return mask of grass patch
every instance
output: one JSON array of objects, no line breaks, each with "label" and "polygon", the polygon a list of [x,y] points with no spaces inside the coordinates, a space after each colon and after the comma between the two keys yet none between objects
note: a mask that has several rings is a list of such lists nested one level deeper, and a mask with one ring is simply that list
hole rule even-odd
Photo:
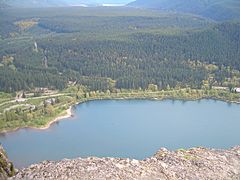
[{"label": "grass patch", "polygon": [[38,21],[35,19],[31,19],[29,20],[24,20],[15,22],[14,24],[20,28],[21,30],[25,30],[30,28],[38,24]]}]

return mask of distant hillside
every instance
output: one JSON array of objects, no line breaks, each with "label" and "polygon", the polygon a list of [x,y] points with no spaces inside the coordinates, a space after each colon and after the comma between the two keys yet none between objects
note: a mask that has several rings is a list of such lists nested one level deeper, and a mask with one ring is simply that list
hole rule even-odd
[{"label": "distant hillside", "polygon": [[51,7],[68,6],[90,6],[95,5],[95,2],[91,0],[86,1],[84,0],[0,0],[0,7],[2,3],[3,4],[11,7],[24,8],[28,8],[45,7]]},{"label": "distant hillside", "polygon": [[6,9],[1,11],[0,22],[0,91],[11,92],[31,89],[35,87],[46,87],[60,89],[66,88],[69,81],[73,81],[85,86],[93,91],[99,90],[104,91],[118,89],[148,89],[149,84],[155,84],[160,89],[180,87],[202,88],[204,82],[213,83],[217,86],[227,86],[235,76],[233,83],[238,86],[240,75],[240,23],[232,22],[216,23],[194,15],[188,14],[146,10],[135,8],[100,8],[60,7],[62,8],[16,9]]},{"label": "distant hillside", "polygon": [[[73,6],[100,6],[104,4],[108,4],[109,5],[117,3],[113,0],[0,0],[0,8],[10,7],[25,8],[47,7],[54,7]],[[120,4],[126,4],[131,1],[129,0],[122,0],[117,2]]]},{"label": "distant hillside", "polygon": [[3,9],[9,7],[9,5],[3,1],[0,0],[0,9]]},{"label": "distant hillside", "polygon": [[137,0],[127,5],[142,8],[148,8],[174,11],[197,14],[216,20],[225,20],[236,19],[240,19],[240,1],[238,0]]}]

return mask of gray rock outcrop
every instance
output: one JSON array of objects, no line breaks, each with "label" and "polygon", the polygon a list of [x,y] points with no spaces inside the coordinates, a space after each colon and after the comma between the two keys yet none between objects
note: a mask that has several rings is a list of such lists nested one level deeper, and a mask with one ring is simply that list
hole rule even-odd
[{"label": "gray rock outcrop", "polygon": [[240,180],[240,147],[236,147],[229,150],[220,150],[201,148],[194,148],[187,150],[178,150],[174,152],[166,150],[164,148],[159,151],[152,157],[142,160],[135,160],[116,158],[99,158],[93,157],[84,159],[80,158],[71,160],[65,159],[64,160],[55,162],[51,161],[45,161],[39,164],[31,165],[30,167],[20,170],[16,176],[10,179],[90,179],[98,180],[107,179],[124,179],[128,180],[135,179],[142,179],[146,180],[151,179],[174,179],[209,179],[224,180],[231,179]]}]

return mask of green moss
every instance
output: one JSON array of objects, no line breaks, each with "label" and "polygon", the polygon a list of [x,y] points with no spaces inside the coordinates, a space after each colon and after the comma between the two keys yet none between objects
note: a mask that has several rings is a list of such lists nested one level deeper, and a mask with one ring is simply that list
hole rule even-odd
[{"label": "green moss", "polygon": [[2,155],[0,155],[0,164],[2,168],[3,166],[3,168],[8,166],[8,162],[7,164],[6,160],[3,159]]},{"label": "green moss", "polygon": [[184,159],[189,160],[197,160],[197,157],[191,155],[185,154],[183,157]]},{"label": "green moss", "polygon": [[182,148],[177,150],[177,151],[181,152],[185,152],[186,150]]},{"label": "green moss", "polygon": [[16,172],[15,171],[13,163],[10,163],[10,171],[9,175],[10,177],[14,176]]}]

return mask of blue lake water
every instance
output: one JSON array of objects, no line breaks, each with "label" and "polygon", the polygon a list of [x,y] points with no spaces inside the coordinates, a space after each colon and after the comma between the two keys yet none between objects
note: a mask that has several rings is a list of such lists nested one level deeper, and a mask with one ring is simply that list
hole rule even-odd
[{"label": "blue lake water", "polygon": [[191,101],[166,100],[162,101],[140,100],[103,100],[88,102],[78,105],[73,109],[74,117],[63,120],[56,123],[46,130],[22,129],[15,132],[0,135],[0,141],[6,150],[9,157],[17,167],[22,167],[45,160],[59,160],[65,158],[70,158],[94,156],[101,157],[125,157],[139,159],[143,159],[152,155],[163,146],[171,150],[175,150],[179,148],[189,148],[199,146],[214,148],[229,148],[236,145],[240,145],[240,105],[211,100]]}]

